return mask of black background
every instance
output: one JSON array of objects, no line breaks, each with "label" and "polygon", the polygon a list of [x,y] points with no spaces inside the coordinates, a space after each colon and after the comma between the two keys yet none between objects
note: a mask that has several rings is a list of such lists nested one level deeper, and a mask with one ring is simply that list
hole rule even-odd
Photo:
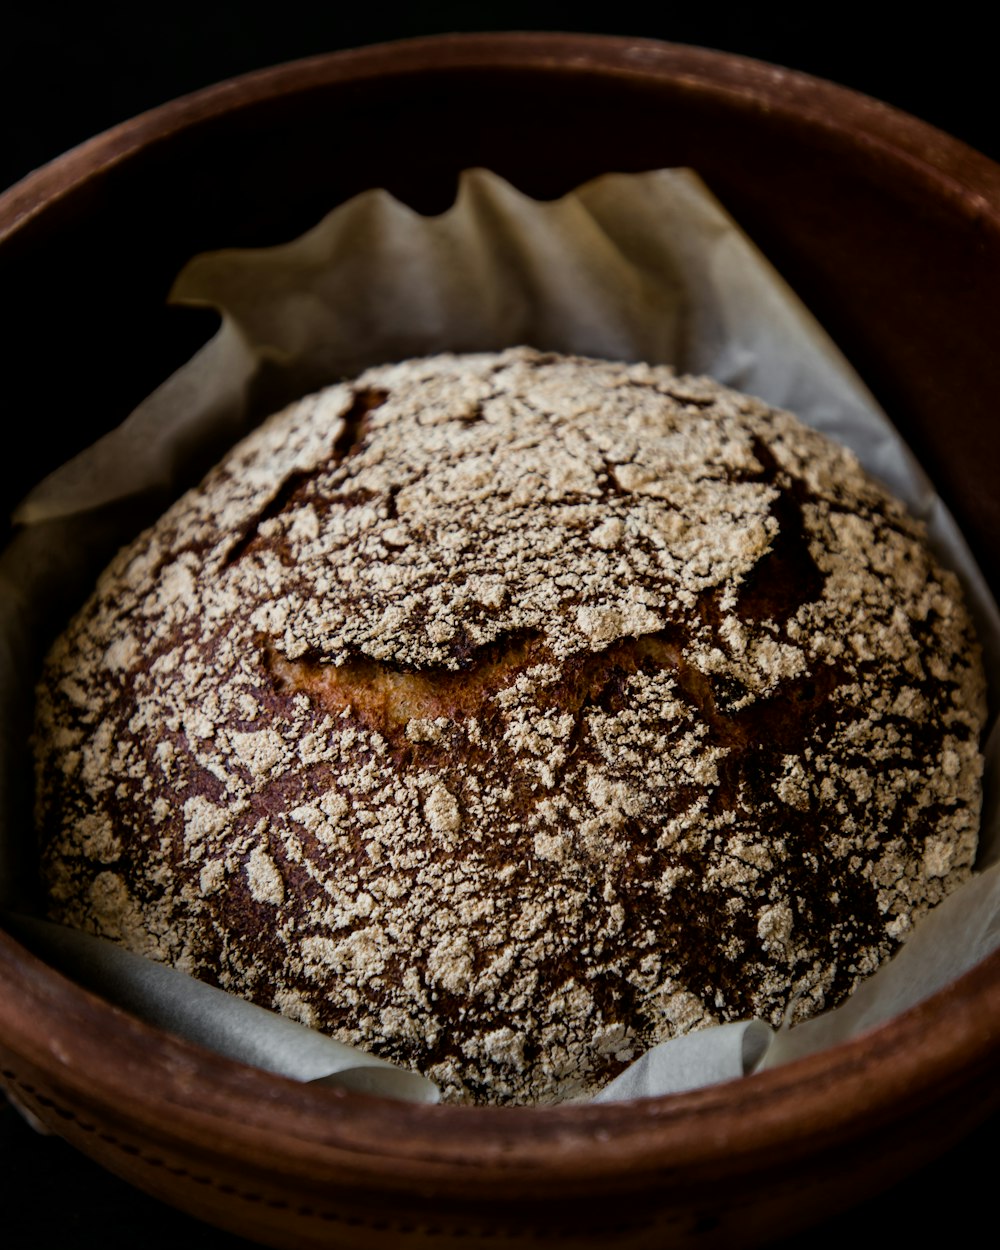
[{"label": "black background", "polygon": [[792,10],[765,4],[660,3],[653,5],[611,0],[601,8],[540,2],[386,4],[371,0],[349,5],[337,2],[180,0],[154,7],[130,3],[56,4],[46,0],[0,8],[0,187],[8,185],[37,165],[115,123],[176,96],[238,73],[321,52],[421,34],[467,30],[569,30],[652,37],[731,51],[812,73],[888,101],[959,137],[995,159],[1000,158],[996,42],[977,26],[971,5],[930,5],[921,18],[915,6],[898,6],[905,19],[886,20],[889,7],[877,4],[801,5]]},{"label": "black background", "polygon": [[[147,108],[235,74],[316,53],[409,36],[461,30],[568,30],[651,37],[727,50],[822,76],[887,101],[953,134],[995,159],[1000,159],[997,52],[968,5],[935,6],[923,20],[908,6],[895,8],[905,19],[887,20],[888,5],[801,6],[789,13],[777,6],[705,4],[643,6],[614,0],[602,9],[554,4],[371,3],[307,5],[286,0],[223,3],[182,1],[152,9],[131,3],[57,4],[41,1],[0,14],[0,189],[79,142]],[[0,1098],[0,1241],[6,1247],[100,1244],[106,1250],[133,1246],[235,1249],[248,1244],[174,1213],[110,1177],[56,1139],[36,1136]],[[990,1196],[1000,1119],[995,1117],[961,1147],[867,1206],[827,1223],[812,1236],[814,1246],[854,1237],[919,1246],[946,1235],[951,1243],[973,1242],[982,1195]]]}]

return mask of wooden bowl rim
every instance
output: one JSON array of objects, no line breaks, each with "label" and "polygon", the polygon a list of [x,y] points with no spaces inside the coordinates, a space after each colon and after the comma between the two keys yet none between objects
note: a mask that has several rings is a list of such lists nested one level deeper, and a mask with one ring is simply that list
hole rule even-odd
[{"label": "wooden bowl rim", "polygon": [[895,161],[923,171],[940,192],[1000,225],[1000,165],[953,137],[881,101],[811,75],[734,54],[644,38],[566,33],[503,32],[426,36],[319,55],[244,74],[184,95],[118,124],[29,173],[0,196],[0,241],[70,190],[137,152],[192,126],[272,98],[320,86],[456,70],[483,69],[657,81],[669,80],[693,94],[738,100],[746,109],[796,119],[818,129],[850,136],[855,145],[886,149]]},{"label": "wooden bowl rim", "polygon": [[[73,1106],[112,1109],[151,1140],[220,1151],[234,1159],[280,1161],[281,1169],[321,1180],[332,1171],[402,1187],[432,1184],[464,1193],[536,1192],[541,1196],[597,1183],[609,1191],[639,1188],[654,1178],[692,1173],[759,1169],[762,1150],[773,1164],[793,1158],[819,1143],[848,1143],[996,1067],[1000,1028],[1000,951],[909,1011],[855,1040],[741,1081],[632,1103],[521,1109],[425,1106],[390,1101],[297,1083],[223,1058],[141,1023],[72,983],[0,931],[0,1044],[27,1067],[2,1074],[30,1094],[32,1073]],[[816,78],[734,55],[645,39],[579,34],[506,33],[434,36],[319,56],[247,74],[187,95],[116,126],[37,170],[0,196],[0,243],[85,182],[142,149],[217,116],[316,86],[474,68],[661,82],[840,135],[854,145],[880,150],[983,226],[1000,227],[1000,167],[952,137],[876,100]]]}]

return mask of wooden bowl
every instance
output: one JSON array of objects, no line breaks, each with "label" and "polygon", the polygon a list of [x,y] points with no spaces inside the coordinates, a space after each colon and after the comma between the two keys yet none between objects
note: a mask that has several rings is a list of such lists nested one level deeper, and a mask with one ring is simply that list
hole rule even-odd
[{"label": "wooden bowl", "polygon": [[[495,35],[434,38],[312,59],[222,84],[125,123],[36,172],[0,199],[0,282],[17,319],[7,330],[6,411],[18,415],[24,451],[0,462],[5,513],[39,476],[118,421],[208,335],[205,318],[163,305],[174,274],[191,254],[220,246],[266,245],[292,238],[353,193],[381,184],[422,211],[444,210],[463,166],[489,166],[535,197],[554,196],[601,172],[693,165],[826,325],[930,468],[995,589],[1000,571],[995,360],[1000,359],[1000,168],[912,118],[846,90],[740,58],[651,42],[575,35]],[[856,1041],[737,1083],[631,1104],[529,1110],[413,1106],[298,1084],[219,1058],[140,1023],[73,985],[0,933],[0,1080],[47,1125],[123,1177],[196,1215],[277,1247],[520,1244],[580,1246],[746,1245],[787,1232],[873,1193],[945,1149],[1000,1106],[1000,953],[912,1010]]]}]

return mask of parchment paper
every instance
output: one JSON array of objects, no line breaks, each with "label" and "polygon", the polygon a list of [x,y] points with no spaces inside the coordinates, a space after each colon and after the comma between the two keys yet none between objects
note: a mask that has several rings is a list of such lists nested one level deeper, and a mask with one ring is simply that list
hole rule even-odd
[{"label": "parchment paper", "polygon": [[[172,296],[178,302],[216,307],[224,314],[220,333],[113,432],[38,485],[16,512],[24,530],[0,560],[0,730],[7,766],[0,780],[0,902],[23,911],[30,896],[30,836],[22,803],[23,735],[32,702],[25,675],[34,671],[36,639],[78,570],[93,564],[81,549],[103,550],[116,505],[131,497],[179,490],[206,445],[222,448],[283,402],[375,363],[447,350],[484,350],[525,343],[544,349],[671,364],[761,396],[843,442],[927,523],[932,543],[963,580],[984,646],[994,700],[1000,674],[1000,616],[953,520],[871,396],[811,316],[688,170],[605,176],[552,203],[536,203],[484,170],[464,174],[455,206],[441,217],[423,218],[382,191],[369,192],[342,206],[301,239],[278,248],[217,253],[196,258],[181,273]],[[996,807],[1000,749],[995,728],[988,746],[988,784],[979,875],[917,928],[905,948],[840,1009],[776,1035],[761,1021],[725,1025],[654,1047],[601,1092],[599,1100],[644,1097],[730,1079],[856,1035],[928,995],[1000,945],[1000,827]],[[370,1057],[327,1053],[318,1061],[307,1030],[99,942],[35,920],[10,919],[12,929],[51,961],[136,1013],[239,1059],[305,1079],[362,1064],[367,1089],[397,1096],[428,1096]]]}]

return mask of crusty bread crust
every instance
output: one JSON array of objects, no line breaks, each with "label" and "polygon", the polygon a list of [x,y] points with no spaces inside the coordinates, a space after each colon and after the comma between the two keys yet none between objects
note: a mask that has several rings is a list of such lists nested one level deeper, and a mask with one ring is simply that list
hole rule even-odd
[{"label": "crusty bread crust", "polygon": [[841,448],[756,400],[668,370],[514,351],[388,365],[302,401],[269,421],[115,560],[49,657],[37,701],[38,816],[52,917],[110,938],[432,1076],[453,1100],[541,1102],[591,1093],[651,1043],[724,1019],[804,1017],[840,1000],[895,948],[917,918],[970,873],[978,833],[984,680],[957,581],[930,556],[919,527]]}]

